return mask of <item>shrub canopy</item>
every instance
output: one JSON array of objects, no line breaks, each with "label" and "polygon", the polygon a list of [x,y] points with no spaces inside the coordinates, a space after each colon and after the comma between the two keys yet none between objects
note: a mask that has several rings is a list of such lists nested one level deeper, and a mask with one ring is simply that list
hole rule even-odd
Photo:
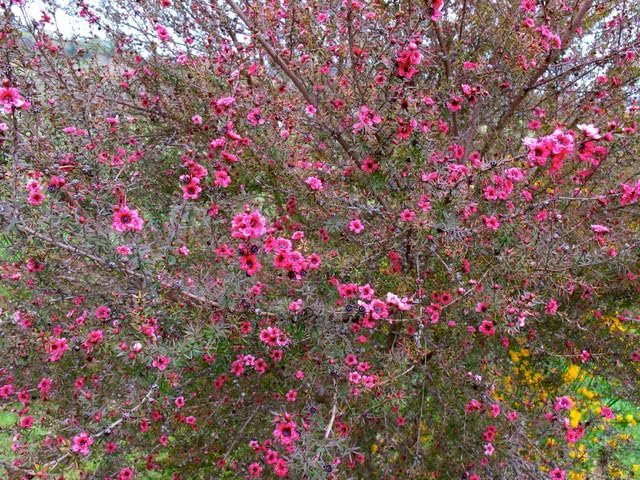
[{"label": "shrub canopy", "polygon": [[61,12],[47,2],[42,15],[32,19],[33,5],[4,1],[1,33],[0,142],[1,314],[0,365],[0,468],[5,478],[196,479],[588,479],[632,478],[637,472],[639,373],[640,188],[638,106],[640,3],[608,0],[534,1],[187,0],[80,2],[67,7],[85,38],[62,36],[55,23]]}]

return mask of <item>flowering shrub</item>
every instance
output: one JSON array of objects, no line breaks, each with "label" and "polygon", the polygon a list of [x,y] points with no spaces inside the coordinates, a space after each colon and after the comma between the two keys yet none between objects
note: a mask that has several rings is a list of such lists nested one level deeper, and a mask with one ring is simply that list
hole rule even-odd
[{"label": "flowering shrub", "polygon": [[[632,2],[545,2],[500,0],[484,2],[187,0],[80,2],[72,6],[79,24],[96,36],[93,44],[63,38],[55,29],[49,3],[39,18],[30,19],[31,6],[19,0],[3,5],[0,123],[2,155],[0,194],[2,362],[0,366],[0,467],[5,478],[193,479],[197,478],[542,479],[633,478],[639,470],[636,402],[640,393],[640,222],[638,60],[640,4]],[[107,54],[97,52],[95,40],[111,47]]]}]

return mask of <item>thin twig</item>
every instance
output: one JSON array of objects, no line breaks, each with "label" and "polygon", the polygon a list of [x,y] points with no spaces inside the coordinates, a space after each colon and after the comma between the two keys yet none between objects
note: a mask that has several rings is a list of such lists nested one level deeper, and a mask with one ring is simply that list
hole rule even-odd
[{"label": "thin twig", "polygon": [[328,439],[332,430],[333,426],[337,413],[338,408],[337,405],[337,398],[335,392],[334,394],[333,403],[332,407],[330,420],[327,426],[324,437],[326,441],[326,439]]}]

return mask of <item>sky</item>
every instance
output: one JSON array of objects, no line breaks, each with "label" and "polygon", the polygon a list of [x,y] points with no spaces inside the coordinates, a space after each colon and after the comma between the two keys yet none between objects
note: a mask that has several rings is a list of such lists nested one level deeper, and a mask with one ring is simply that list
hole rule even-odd
[{"label": "sky", "polygon": [[[43,11],[45,11],[54,17],[53,22],[44,29],[50,32],[55,32],[57,27],[64,37],[68,38],[77,35],[85,37],[98,36],[104,36],[101,32],[96,29],[92,29],[87,22],[78,17],[73,17],[63,12],[63,8],[72,3],[66,0],[54,1],[58,8],[52,12],[50,7],[40,0],[26,0],[24,8],[29,19],[40,20]],[[14,5],[12,8],[15,15],[25,21],[25,16],[19,5]],[[89,5],[96,4],[95,0],[86,1]]]}]

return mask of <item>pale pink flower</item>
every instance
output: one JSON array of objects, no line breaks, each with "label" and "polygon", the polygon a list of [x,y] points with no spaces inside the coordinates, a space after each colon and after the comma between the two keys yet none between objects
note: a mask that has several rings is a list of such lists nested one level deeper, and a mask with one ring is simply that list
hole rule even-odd
[{"label": "pale pink flower", "polygon": [[305,182],[312,190],[316,191],[324,189],[323,188],[323,184],[322,182],[319,178],[311,176],[313,177],[308,177],[305,181]]},{"label": "pale pink flower", "polygon": [[86,432],[83,432],[73,437],[71,450],[75,453],[78,453],[85,456],[90,453],[90,448],[94,442],[93,438]]}]

